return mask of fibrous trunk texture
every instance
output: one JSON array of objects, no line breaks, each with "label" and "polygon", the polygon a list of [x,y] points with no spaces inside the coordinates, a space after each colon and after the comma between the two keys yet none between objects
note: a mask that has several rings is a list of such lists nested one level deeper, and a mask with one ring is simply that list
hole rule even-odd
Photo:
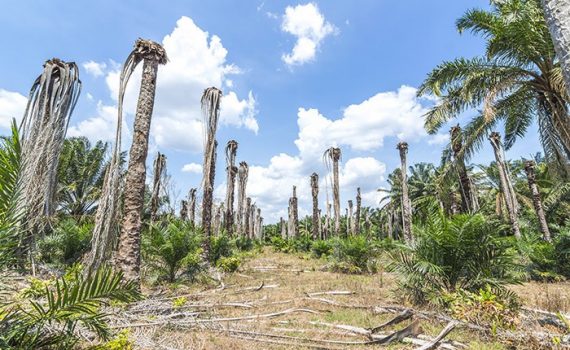
[{"label": "fibrous trunk texture", "polygon": [[362,202],[360,186],[357,189],[356,204],[356,206],[354,220],[354,234],[359,236],[360,232],[360,226],[361,206]]},{"label": "fibrous trunk texture", "polygon": [[289,237],[294,238],[298,237],[299,232],[298,217],[298,205],[296,193],[296,186],[293,186],[293,194],[289,201],[289,231],[288,233]]},{"label": "fibrous trunk texture", "polygon": [[551,241],[551,237],[543,207],[540,193],[536,181],[535,166],[535,162],[531,160],[527,160],[524,167],[527,177],[528,184],[532,197],[533,204],[539,223],[539,227],[545,241]]},{"label": "fibrous trunk texture", "polygon": [[210,249],[210,241],[212,233],[212,217],[213,195],[215,175],[216,153],[217,147],[216,134],[219,117],[220,105],[222,94],[221,90],[211,87],[204,90],[201,100],[202,113],[204,118],[203,123],[205,129],[203,177],[202,182],[203,189],[202,208],[202,226],[204,237],[202,248],[203,248],[203,261],[207,263]]},{"label": "fibrous trunk texture", "polygon": [[319,179],[317,173],[313,173],[310,178],[312,198],[313,209],[312,210],[312,239],[316,239],[320,238],[320,228],[319,211],[318,204],[319,182],[318,184]]},{"label": "fibrous trunk texture", "polygon": [[163,179],[165,174],[166,168],[166,156],[158,152],[155,160],[153,165],[153,185],[151,199],[150,207],[150,211],[151,221],[156,221],[159,207],[160,203],[160,193]]},{"label": "fibrous trunk texture", "polygon": [[340,208],[340,201],[339,178],[339,161],[341,157],[341,152],[340,148],[332,148],[330,153],[332,158],[333,164],[333,197],[335,220],[335,234],[339,236],[340,230],[340,215],[341,217]]},{"label": "fibrous trunk texture", "polygon": [[[57,182],[57,168],[70,117],[74,109],[81,90],[81,84],[77,65],[73,62],[68,63],[55,58],[45,62],[42,74],[35,80],[31,88],[26,109],[19,129],[21,146],[20,173],[17,182],[16,212],[22,214],[21,227],[24,234],[19,245],[19,257],[22,263],[25,259],[26,253],[30,253],[33,248],[35,236],[39,234],[43,235],[47,222],[46,218],[52,216],[55,211],[54,200]],[[34,265],[32,260],[32,270]]]},{"label": "fibrous trunk texture", "polygon": [[238,200],[237,217],[236,219],[237,223],[237,229],[238,235],[243,236],[246,234],[244,229],[246,217],[246,204],[247,199],[246,195],[246,191],[248,176],[248,166],[246,162],[241,162],[238,171],[238,195],[237,202]]},{"label": "fibrous trunk texture", "polygon": [[520,228],[518,222],[518,211],[519,207],[506,164],[504,160],[504,153],[499,133],[495,132],[492,132],[489,137],[490,142],[493,148],[494,153],[500,178],[501,188],[507,209],[513,233],[517,239],[521,238]]},{"label": "fibrous trunk texture", "polygon": [[141,218],[144,202],[144,195],[146,175],[146,162],[148,150],[149,134],[154,103],[158,65],[166,63],[166,54],[164,50],[159,44],[150,41],[138,39],[134,50],[144,61],[143,65],[141,85],[137,106],[133,130],[133,139],[129,154],[129,159],[124,192],[124,215],[116,259],[116,264],[123,271],[125,279],[140,282],[140,248]]},{"label": "fibrous trunk texture", "polygon": [[224,214],[224,206],[222,202],[217,208],[215,211],[214,220],[213,231],[214,235],[218,236],[221,234],[222,228],[222,218]]},{"label": "fibrous trunk texture", "polygon": [[353,202],[352,200],[348,200],[347,217],[347,233],[348,235],[352,235],[354,234],[353,225]]},{"label": "fibrous trunk texture", "polygon": [[401,169],[402,185],[401,183],[402,191],[402,225],[404,237],[407,242],[412,242],[413,238],[411,229],[412,219],[412,213],[411,202],[409,198],[408,190],[407,177],[407,158],[408,144],[405,142],[401,142],[396,146],[399,151],[401,165]]},{"label": "fibrous trunk texture", "polygon": [[570,96],[570,1],[566,0],[542,0],[543,7],[547,24],[553,41],[555,50],[562,67],[562,71],[568,95]]},{"label": "fibrous trunk texture", "polygon": [[248,237],[251,239],[255,238],[256,220],[257,209],[255,204],[251,204],[249,208],[249,226]]},{"label": "fibrous trunk texture", "polygon": [[243,230],[244,228],[243,236],[246,237],[251,238],[249,235],[251,222],[250,221],[250,212],[252,204],[251,205],[252,201],[251,198],[247,197],[245,203],[243,217],[244,215],[244,225]]},{"label": "fibrous trunk texture", "polygon": [[195,225],[195,221],[196,203],[196,195],[197,189],[195,188],[191,188],[189,192],[189,202],[188,206],[189,206],[188,214],[188,218],[190,222],[193,226]]},{"label": "fibrous trunk texture", "polygon": [[325,217],[325,232],[324,237],[325,239],[330,237],[331,233],[331,217],[332,205],[329,203],[327,203],[327,211]]},{"label": "fibrous trunk texture", "polygon": [[451,145],[456,166],[458,171],[462,205],[462,212],[473,213],[478,211],[478,201],[471,178],[469,177],[462,152],[463,148],[463,142],[461,129],[458,124],[457,126],[451,128],[450,135],[451,133]]},{"label": "fibrous trunk texture", "polygon": [[181,200],[180,211],[180,217],[182,221],[188,221],[188,201],[185,200]]},{"label": "fibrous trunk texture", "polygon": [[287,230],[285,222],[282,216],[280,219],[280,228],[281,238],[283,239],[287,239]]},{"label": "fibrous trunk texture", "polygon": [[226,160],[227,182],[226,198],[225,203],[226,209],[224,219],[226,231],[227,235],[231,236],[233,235],[234,221],[234,196],[235,182],[238,169],[235,165],[236,155],[237,155],[238,143],[234,140],[230,140],[226,146]]}]

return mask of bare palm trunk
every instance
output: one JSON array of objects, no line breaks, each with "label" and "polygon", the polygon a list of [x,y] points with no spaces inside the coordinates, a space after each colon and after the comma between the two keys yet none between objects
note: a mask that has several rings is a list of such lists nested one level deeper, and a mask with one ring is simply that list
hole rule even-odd
[{"label": "bare palm trunk", "polygon": [[317,239],[324,239],[323,223],[322,216],[322,212],[320,208],[318,211],[318,227],[319,237],[318,235]]},{"label": "bare palm trunk", "polygon": [[255,238],[257,239],[261,239],[262,229],[261,225],[262,225],[261,209],[259,208],[257,208],[256,219],[256,223]]},{"label": "bare palm trunk", "polygon": [[411,202],[409,198],[408,190],[407,177],[407,158],[408,144],[405,142],[401,142],[396,146],[399,151],[401,163],[402,189],[402,225],[404,237],[407,242],[412,242],[413,240],[412,232],[411,228],[412,220],[412,213]]},{"label": "bare palm trunk", "polygon": [[243,232],[244,237],[250,238],[249,231],[250,233],[250,224],[251,226],[250,218],[251,202],[252,202],[250,197],[246,198],[246,203],[244,207],[244,214],[243,212],[244,220],[244,234]]},{"label": "bare palm trunk", "polygon": [[195,226],[195,222],[196,204],[196,195],[197,189],[195,188],[191,188],[189,192],[189,202],[188,207],[189,205],[189,211],[188,215],[190,223],[194,226]]},{"label": "bare palm trunk", "polygon": [[160,195],[162,180],[164,178],[166,167],[166,156],[158,152],[156,158],[154,162],[153,173],[153,185],[151,198],[150,209],[151,221],[156,221],[159,207]]},{"label": "bare palm trunk", "polygon": [[299,233],[298,209],[298,205],[296,193],[296,186],[293,186],[293,194],[289,201],[289,212],[290,210],[289,217],[289,237],[296,238],[298,237]]},{"label": "bare palm trunk", "polygon": [[117,266],[123,271],[125,279],[140,282],[140,250],[141,218],[144,202],[144,195],[146,175],[146,162],[148,150],[148,142],[155,95],[158,64],[165,64],[167,60],[165,50],[157,43],[140,39],[136,43],[133,53],[137,56],[138,60],[144,59],[141,84],[133,131],[133,139],[129,155],[129,159],[124,192],[124,215],[116,259]]},{"label": "bare palm trunk", "polygon": [[234,220],[234,196],[235,182],[238,169],[235,165],[235,163],[237,152],[238,144],[235,140],[231,140],[227,143],[226,150],[226,157],[227,185],[225,205],[226,205],[225,220],[225,224],[226,232],[228,236],[233,236]]},{"label": "bare palm trunk", "polygon": [[246,190],[249,170],[246,162],[241,162],[238,171],[238,200],[237,219],[236,217],[237,225],[237,231],[238,235],[243,236],[244,234],[244,228],[246,201]]},{"label": "bare palm trunk", "polygon": [[341,156],[341,152],[339,148],[334,148],[332,153],[333,161],[333,196],[335,219],[335,234],[338,235],[340,231],[340,202],[339,179],[339,161]]},{"label": "bare palm trunk", "polygon": [[359,186],[357,189],[356,203],[356,207],[354,221],[354,234],[359,236],[360,232],[360,227],[361,207],[362,200],[361,195],[361,191]]},{"label": "bare palm trunk", "polygon": [[251,239],[255,238],[256,217],[257,209],[256,211],[256,206],[257,205],[253,204],[250,206],[249,213],[249,228],[248,237]]},{"label": "bare palm trunk", "polygon": [[463,140],[460,126],[458,125],[451,128],[450,135],[451,133],[451,145],[460,180],[459,182],[462,202],[462,212],[474,213],[479,209],[477,197],[473,187],[473,184],[468,174],[464,158],[462,154],[463,146]]},{"label": "bare palm trunk", "polygon": [[281,238],[283,239],[287,239],[287,231],[285,222],[282,216],[280,219],[280,226]]},{"label": "bare palm trunk", "polygon": [[489,137],[495,156],[500,178],[502,192],[504,197],[513,233],[517,239],[521,239],[521,235],[518,222],[518,203],[506,166],[503,155],[503,149],[499,133],[495,132],[492,132]]},{"label": "bare palm trunk", "polygon": [[181,200],[180,211],[180,217],[182,221],[188,221],[188,202],[185,200]]},{"label": "bare palm trunk", "polygon": [[348,200],[347,219],[347,235],[351,236],[354,235],[353,222],[353,202],[352,200]]},{"label": "bare palm trunk", "polygon": [[563,75],[568,95],[570,96],[570,2],[567,0],[542,0],[546,20],[554,45],[555,50],[562,67]]},{"label": "bare palm trunk", "polygon": [[531,160],[525,162],[525,166],[524,167],[527,177],[528,184],[532,197],[533,204],[539,223],[540,230],[543,235],[543,240],[551,242],[551,235],[547,223],[541,199],[541,196],[536,181],[535,166],[535,162]]},{"label": "bare palm trunk", "polygon": [[367,237],[370,237],[370,229],[371,227],[370,214],[368,210],[366,210],[364,220],[364,226],[366,233]]},{"label": "bare palm trunk", "polygon": [[201,99],[202,111],[204,119],[205,137],[203,175],[202,186],[203,184],[202,219],[202,227],[204,235],[203,246],[203,261],[207,263],[210,253],[210,241],[212,233],[212,217],[213,195],[214,186],[217,143],[215,138],[219,119],[220,105],[222,94],[221,90],[214,87],[206,88]]},{"label": "bare palm trunk", "polygon": [[319,214],[318,201],[319,185],[318,181],[319,179],[317,173],[313,173],[310,178],[313,209],[312,212],[312,239],[316,239],[320,238],[320,227]]},{"label": "bare palm trunk", "polygon": [[325,238],[329,238],[331,235],[331,220],[332,204],[328,203],[327,204],[327,212],[325,216]]},{"label": "bare palm trunk", "polygon": [[214,220],[213,231],[214,235],[218,236],[221,234],[222,224],[222,218],[224,211],[224,207],[222,202],[215,211]]}]

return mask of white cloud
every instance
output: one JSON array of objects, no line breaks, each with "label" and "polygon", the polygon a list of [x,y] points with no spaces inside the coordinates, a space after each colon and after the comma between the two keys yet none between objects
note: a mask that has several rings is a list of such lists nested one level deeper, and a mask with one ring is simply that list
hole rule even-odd
[{"label": "white cloud", "polygon": [[282,59],[288,66],[301,65],[311,61],[315,58],[317,50],[320,44],[327,36],[336,32],[337,30],[334,25],[326,21],[315,3],[308,3],[304,5],[290,6],[286,7],[281,27],[282,31],[294,35],[297,40],[293,48],[291,53],[282,55]]},{"label": "white cloud", "polygon": [[27,102],[27,98],[20,93],[8,91],[0,88],[0,129],[10,129],[12,119],[15,118],[17,122],[20,122],[22,118],[26,108]]},{"label": "white cloud", "polygon": [[447,143],[450,139],[450,135],[447,133],[437,133],[429,138],[427,142],[428,142],[429,145],[441,145]]},{"label": "white cloud", "polygon": [[82,65],[85,70],[94,77],[96,77],[103,76],[107,67],[107,64],[103,62],[99,63],[91,60],[92,61],[84,62]]},{"label": "white cloud", "polygon": [[[211,86],[221,87],[225,86],[229,89],[223,93],[220,126],[241,127],[257,133],[259,128],[255,117],[257,112],[255,108],[256,102],[252,92],[244,99],[240,99],[236,92],[230,90],[233,82],[228,82],[230,75],[242,74],[240,69],[234,65],[226,62],[227,52],[218,36],[212,35],[198,27],[189,17],[181,17],[172,32],[164,37],[162,43],[167,53],[170,62],[159,68],[151,132],[151,143],[159,148],[198,153],[202,151],[202,117],[200,107],[200,99],[204,89]],[[133,73],[125,94],[124,109],[126,114],[125,118],[134,115],[140,83],[142,63]],[[107,73],[105,80],[112,99],[117,101],[120,73],[120,67],[112,63],[112,69]],[[104,123],[104,120],[90,121]]]},{"label": "white cloud", "polygon": [[[97,104],[96,116],[91,117],[80,122],[75,125],[69,127],[67,133],[67,137],[77,137],[84,136],[93,142],[100,140],[108,142],[114,142],[115,138],[118,114],[117,109],[115,106],[104,105],[100,100]],[[123,136],[123,146],[128,146],[131,137],[128,131],[128,126],[125,120],[123,120],[122,126]]]},{"label": "white cloud", "polygon": [[198,174],[202,174],[202,166],[201,164],[193,163],[188,163],[190,164],[186,164],[181,168],[182,172],[185,172]]}]

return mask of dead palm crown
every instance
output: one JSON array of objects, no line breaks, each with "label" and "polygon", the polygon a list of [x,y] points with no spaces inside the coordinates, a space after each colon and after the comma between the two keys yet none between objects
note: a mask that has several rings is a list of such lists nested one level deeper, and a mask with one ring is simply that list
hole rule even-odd
[{"label": "dead palm crown", "polygon": [[24,234],[23,241],[20,245],[22,255],[26,249],[33,245],[34,235],[45,232],[46,219],[55,212],[53,201],[55,195],[57,180],[57,168],[70,117],[77,102],[81,89],[81,83],[77,65],[73,62],[65,62],[56,58],[45,61],[43,72],[34,82],[31,88],[27,105],[20,128],[21,148],[21,169],[18,181],[17,211],[23,215],[21,222]]},{"label": "dead palm crown", "polygon": [[204,160],[202,184],[203,188],[202,217],[202,226],[205,238],[203,245],[203,253],[206,261],[209,254],[211,232],[212,228],[212,218],[213,188],[214,184],[216,155],[217,142],[215,138],[219,118],[220,106],[222,91],[214,87],[211,87],[204,90],[201,100],[202,112],[203,116],[204,138]]},{"label": "dead palm crown", "polygon": [[[328,171],[330,172],[332,166],[333,179],[332,181],[333,201],[333,205],[335,218],[334,225],[334,232],[337,236],[340,232],[340,215],[341,217],[340,208],[339,179],[339,162],[342,156],[340,148],[336,147],[331,147],[325,151],[323,155],[323,160],[326,166]],[[327,204],[328,202],[328,194],[327,196]]]}]

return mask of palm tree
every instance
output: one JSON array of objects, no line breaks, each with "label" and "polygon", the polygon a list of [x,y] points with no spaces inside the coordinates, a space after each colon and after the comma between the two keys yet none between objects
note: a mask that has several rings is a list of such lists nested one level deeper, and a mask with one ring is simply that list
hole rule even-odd
[{"label": "palm tree", "polygon": [[528,185],[532,196],[533,206],[535,210],[539,223],[540,230],[543,235],[544,241],[551,241],[551,237],[543,207],[541,197],[536,181],[536,177],[535,168],[536,164],[533,160],[529,160],[525,162],[524,168],[527,176]]},{"label": "palm tree", "polygon": [[348,200],[348,205],[346,219],[347,217],[347,236],[351,236],[354,234],[353,225],[353,202],[352,200]]},{"label": "palm tree", "polygon": [[151,221],[156,221],[157,217],[157,213],[159,208],[159,204],[160,194],[162,182],[165,176],[166,172],[166,156],[158,152],[156,157],[154,161],[153,174],[153,183],[150,207],[150,211]]},{"label": "palm tree", "polygon": [[213,195],[215,172],[216,154],[217,142],[215,138],[219,118],[220,104],[222,93],[219,89],[212,87],[206,89],[203,94],[201,100],[203,116],[204,116],[205,140],[203,175],[202,183],[203,187],[202,212],[202,227],[204,235],[203,250],[204,262],[208,261],[209,254],[212,223],[212,217]]},{"label": "palm tree", "polygon": [[298,207],[298,202],[296,194],[296,186],[293,186],[293,192],[292,196],[289,200],[289,226],[288,235],[293,238],[297,238],[299,234],[299,230]]},{"label": "palm tree", "polygon": [[562,74],[542,12],[539,0],[492,0],[492,10],[469,10],[456,22],[459,32],[469,30],[484,37],[487,42],[485,56],[468,59],[460,58],[441,64],[431,72],[418,90],[418,95],[436,95],[440,101],[426,114],[425,127],[428,132],[435,133],[449,120],[457,117],[466,110],[481,108],[481,112],[464,128],[464,142],[463,153],[467,159],[482,145],[486,136],[502,121],[505,126],[505,148],[509,149],[518,138],[524,136],[534,120],[538,123],[542,145],[548,159],[556,162],[566,176],[570,154],[570,121],[567,108],[568,95]]},{"label": "palm tree", "polygon": [[565,81],[568,95],[570,95],[570,3],[566,0],[542,0],[546,20],[554,45],[555,50],[562,67],[562,71]]},{"label": "palm tree", "polygon": [[246,190],[249,170],[248,165],[245,161],[241,161],[239,165],[238,174],[238,199],[237,222],[237,231],[239,235],[244,235],[244,227],[246,203]]},{"label": "palm tree", "polygon": [[356,205],[354,221],[354,232],[355,236],[360,234],[360,228],[361,208],[362,199],[361,196],[361,190],[359,186],[357,189],[356,201]]},{"label": "palm tree", "polygon": [[519,205],[513,187],[508,170],[505,163],[503,153],[504,153],[501,142],[500,135],[496,132],[492,132],[489,137],[489,139],[493,148],[498,169],[501,187],[508,213],[509,219],[513,233],[517,239],[521,239],[521,235],[518,222],[518,215]]},{"label": "palm tree", "polygon": [[251,238],[249,234],[250,230],[250,226],[252,225],[250,218],[250,213],[252,205],[252,201],[250,197],[247,197],[245,201],[244,211],[243,215],[244,215],[244,229],[243,233],[244,237]]},{"label": "palm tree", "polygon": [[319,184],[318,182],[319,178],[317,173],[312,173],[310,179],[312,199],[312,239],[316,239],[320,238],[319,221],[318,195],[319,191]]},{"label": "palm tree", "polygon": [[31,87],[27,106],[20,126],[21,164],[17,187],[20,194],[17,198],[17,210],[23,213],[21,224],[25,236],[21,244],[22,255],[27,248],[33,248],[34,235],[45,232],[46,218],[54,215],[55,209],[54,200],[57,183],[57,168],[69,121],[78,99],[81,89],[78,66],[73,62],[65,62],[56,58],[44,62],[42,73],[38,76]]},{"label": "palm tree", "polygon": [[231,236],[233,235],[234,215],[234,195],[235,181],[238,169],[235,165],[235,161],[237,152],[238,144],[235,140],[229,140],[226,146],[226,157],[227,185],[225,205],[226,205],[225,220],[226,233]]},{"label": "palm tree", "polygon": [[144,195],[146,175],[146,164],[150,126],[154,104],[158,68],[158,64],[166,64],[167,58],[164,48],[159,44],[150,40],[138,39],[135,44],[135,48],[128,57],[123,69],[131,72],[137,64],[143,61],[142,77],[133,130],[133,139],[129,155],[129,159],[124,189],[124,214],[116,259],[117,266],[123,271],[125,279],[140,282],[140,252],[141,218],[144,202]]},{"label": "palm tree", "polygon": [[285,222],[283,218],[284,217],[280,217],[280,234],[282,239],[287,239],[287,232]]},{"label": "palm tree", "polygon": [[396,168],[387,178],[387,182],[389,186],[387,189],[382,188],[377,190],[386,194],[386,196],[382,198],[379,204],[380,208],[378,214],[380,222],[384,224],[389,235],[395,239],[398,237],[402,227],[402,183],[401,168]]},{"label": "palm tree", "polygon": [[401,202],[402,206],[402,226],[404,237],[407,242],[412,242],[413,238],[411,230],[412,218],[412,212],[411,203],[409,197],[407,179],[407,158],[408,144],[405,142],[401,142],[396,146],[399,151],[401,166],[401,190],[402,198]]},{"label": "palm tree", "polygon": [[104,180],[105,172],[109,165],[105,155],[109,144],[99,141],[92,146],[88,139],[84,137],[73,137],[65,140],[63,146],[59,162],[58,171],[58,187],[56,196],[56,200],[58,207],[58,211],[70,216],[81,217],[92,214],[96,211]]},{"label": "palm tree", "polygon": [[180,217],[182,221],[187,221],[188,219],[188,201],[186,200],[181,200],[180,209]]},{"label": "palm tree", "polygon": [[333,182],[332,180],[333,200],[333,205],[335,218],[334,225],[334,233],[338,236],[340,232],[340,201],[339,178],[339,162],[341,159],[341,152],[340,148],[335,147],[331,147],[325,151],[323,157],[328,169],[330,170],[332,161]]},{"label": "palm tree", "polygon": [[462,206],[463,212],[473,213],[478,210],[478,202],[476,192],[474,191],[473,184],[468,174],[467,169],[463,155],[463,137],[460,126],[458,125],[451,128],[450,132],[451,142],[451,147],[453,154],[455,163],[459,177],[460,192],[462,201]]}]

